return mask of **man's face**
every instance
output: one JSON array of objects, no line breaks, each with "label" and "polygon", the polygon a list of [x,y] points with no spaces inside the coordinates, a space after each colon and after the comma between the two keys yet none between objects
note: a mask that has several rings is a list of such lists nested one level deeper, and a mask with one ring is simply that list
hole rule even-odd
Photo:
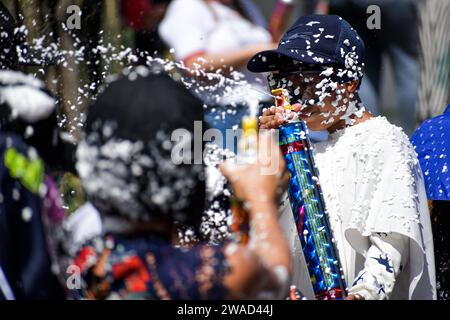
[{"label": "man's face", "polygon": [[299,103],[302,107],[299,116],[307,124],[310,129],[315,131],[326,130],[332,127],[341,120],[346,111],[346,105],[351,94],[347,89],[347,84],[341,84],[332,80],[330,76],[332,69],[324,67],[325,68],[305,69],[300,71],[285,73],[271,73],[268,78],[271,89],[284,87],[290,94],[289,99],[291,104],[295,104]]}]

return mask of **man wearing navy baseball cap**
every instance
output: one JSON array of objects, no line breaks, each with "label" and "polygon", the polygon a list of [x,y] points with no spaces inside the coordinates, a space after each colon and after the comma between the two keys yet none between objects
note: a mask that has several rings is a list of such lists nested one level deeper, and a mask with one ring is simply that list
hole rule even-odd
[{"label": "man wearing navy baseball cap", "polygon": [[[302,17],[284,34],[277,49],[260,52],[253,57],[248,63],[248,70],[255,72],[270,72],[269,83],[271,88],[284,88],[288,90],[291,103],[302,109],[304,115],[312,113],[317,114],[317,117],[309,117],[304,119],[311,130],[328,130],[330,133],[349,124],[363,121],[372,117],[366,112],[357,92],[363,76],[364,58],[364,43],[355,30],[341,17],[329,15],[313,15]],[[274,124],[279,124],[276,115],[273,110],[266,113],[261,122],[261,128],[270,127]],[[330,110],[331,95],[332,91],[336,91],[335,107],[340,106],[337,110]],[[342,108],[344,102],[343,89],[348,93],[347,101],[351,100],[349,108]],[[319,110],[326,111],[319,114]]]},{"label": "man wearing navy baseball cap", "polygon": [[[364,59],[364,43],[355,30],[341,17],[333,15],[311,15],[300,17],[283,36],[277,49],[257,53],[248,63],[248,70],[255,72],[268,72],[269,89],[284,88],[293,107],[294,113],[275,107],[265,110],[260,118],[260,128],[269,129],[276,128],[295,118],[305,121],[311,130],[328,130],[329,140],[314,144],[315,161],[318,168],[320,182],[349,293],[348,299],[436,299],[433,243],[423,177],[415,152],[403,130],[391,124],[383,117],[375,117],[366,110],[357,92],[363,77]],[[294,223],[287,199],[281,209],[281,220],[285,222],[285,233],[296,255],[301,255],[299,240],[295,230],[290,224]],[[303,258],[299,256],[297,266],[293,266],[295,283],[304,294],[311,297],[311,284],[301,280],[302,275],[295,275],[296,270],[307,270],[302,264]]]},{"label": "man wearing navy baseball cap", "polygon": [[314,65],[325,65],[340,64],[345,66],[345,61],[346,55],[350,52],[355,53],[355,62],[362,67],[364,56],[364,43],[353,28],[344,20],[340,17],[331,15],[312,15],[301,17],[283,36],[277,49],[264,51],[257,54],[248,62],[248,69],[254,72],[274,71],[284,68],[296,69],[294,63],[299,63]]}]

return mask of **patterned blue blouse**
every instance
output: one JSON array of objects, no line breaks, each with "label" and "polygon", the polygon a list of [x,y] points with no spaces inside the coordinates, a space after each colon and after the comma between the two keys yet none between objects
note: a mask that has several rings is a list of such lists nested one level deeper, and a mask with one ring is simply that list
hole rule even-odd
[{"label": "patterned blue blouse", "polygon": [[443,114],[423,122],[413,135],[411,139],[417,153],[420,164],[424,175],[427,194],[429,200],[437,200],[450,201],[450,103]]},{"label": "patterned blue blouse", "polygon": [[80,268],[82,276],[82,287],[79,298],[98,299],[188,299],[196,300],[205,299],[226,299],[226,290],[223,284],[224,275],[228,269],[224,253],[224,246],[196,245],[187,249],[178,248],[173,246],[169,242],[155,236],[128,237],[115,235],[108,235],[100,239],[95,239],[81,249],[78,253],[74,262]]}]

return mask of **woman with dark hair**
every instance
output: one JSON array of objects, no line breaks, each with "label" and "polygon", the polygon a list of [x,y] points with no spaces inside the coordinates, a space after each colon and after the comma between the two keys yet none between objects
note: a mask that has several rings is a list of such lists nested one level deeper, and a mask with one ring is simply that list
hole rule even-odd
[{"label": "woman with dark hair", "polygon": [[[253,165],[242,167],[222,164],[222,170],[237,194],[249,207],[251,239],[249,245],[227,244],[213,246],[197,243],[186,249],[175,245],[177,225],[199,227],[205,199],[204,166],[194,160],[203,150],[191,149],[201,138],[193,128],[202,122],[202,103],[190,94],[183,86],[164,75],[147,75],[147,69],[137,69],[109,86],[90,108],[87,117],[86,134],[77,151],[77,168],[89,198],[102,214],[104,235],[82,247],[74,260],[83,274],[81,297],[92,299],[213,299],[262,297],[277,298],[286,297],[290,275],[290,259],[287,245],[277,221],[276,199],[279,186],[279,174],[284,168],[284,163],[270,137],[261,137],[260,145],[265,151],[276,150]],[[260,174],[263,164],[278,163],[278,171],[268,175]]]}]

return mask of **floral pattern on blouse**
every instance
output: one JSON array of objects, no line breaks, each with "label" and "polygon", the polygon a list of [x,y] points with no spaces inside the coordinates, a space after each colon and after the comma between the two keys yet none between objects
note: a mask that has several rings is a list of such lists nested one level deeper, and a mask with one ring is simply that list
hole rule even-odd
[{"label": "floral pattern on blouse", "polygon": [[74,260],[75,265],[79,267],[82,275],[81,288],[77,293],[79,298],[90,299],[148,299],[167,300],[190,299],[194,300],[211,299],[226,299],[226,290],[223,284],[223,279],[228,269],[224,253],[224,246],[212,246],[200,244],[189,248],[177,248],[166,241],[154,236],[136,237],[129,237],[114,235],[108,235],[102,238],[97,238],[91,241],[80,249]]}]

